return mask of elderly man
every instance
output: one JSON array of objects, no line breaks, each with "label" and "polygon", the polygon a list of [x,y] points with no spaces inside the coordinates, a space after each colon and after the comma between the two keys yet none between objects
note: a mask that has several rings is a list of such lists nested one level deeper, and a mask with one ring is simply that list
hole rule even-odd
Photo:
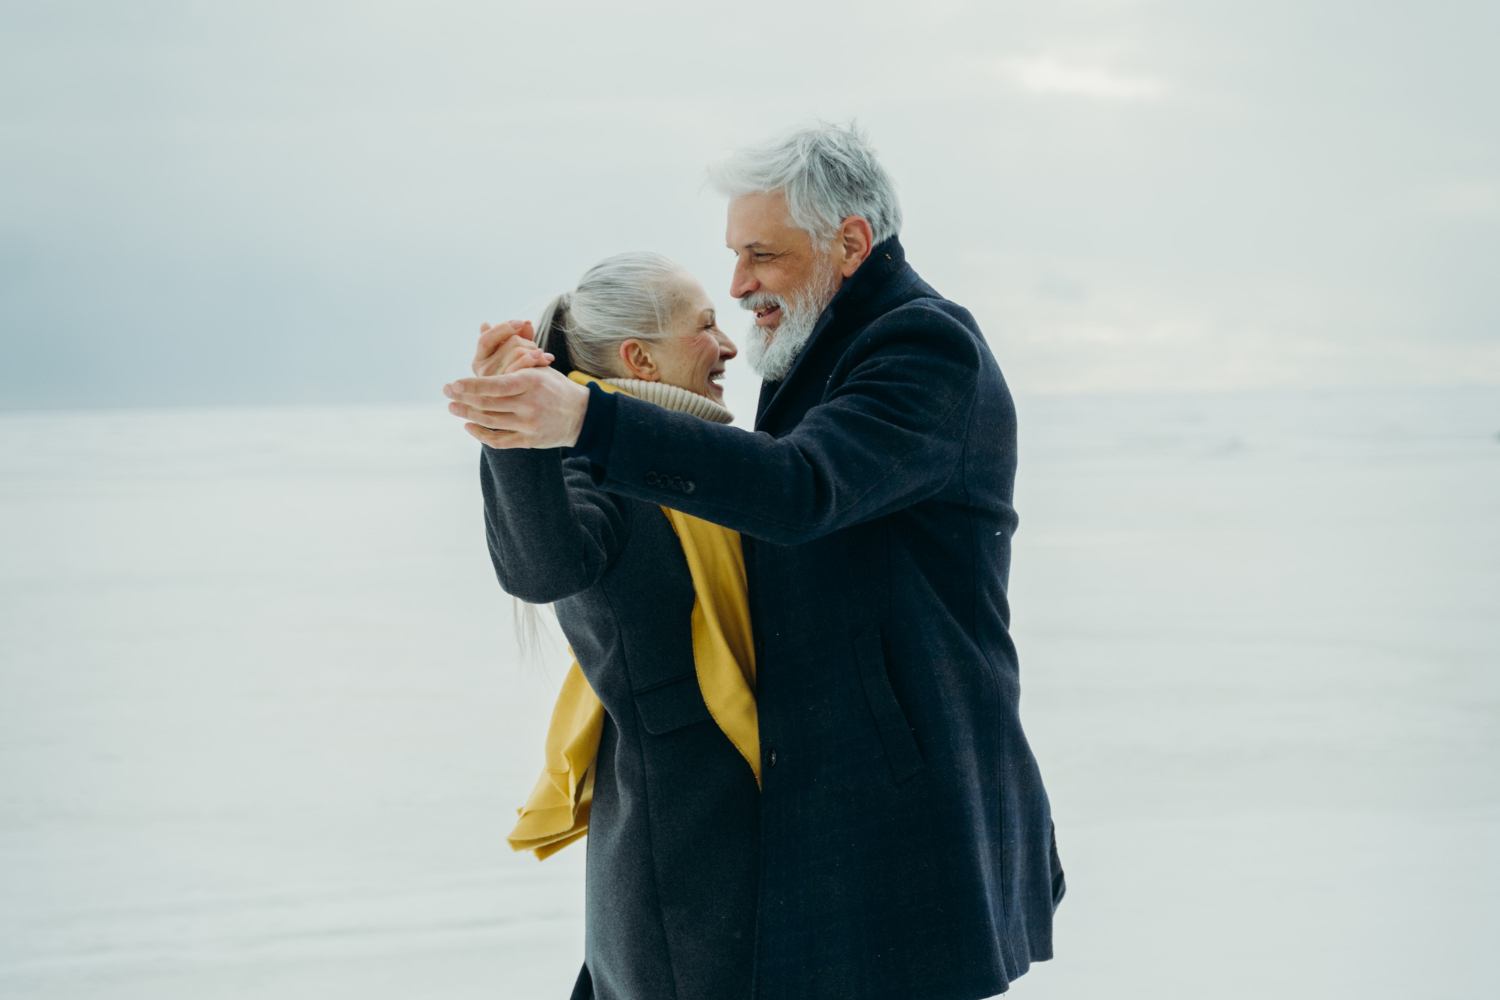
[{"label": "elderly man", "polygon": [[902,214],[890,179],[861,135],[852,128],[819,125],[734,156],[713,175],[729,202],[727,240],[737,259],[730,292],[756,314],[747,354],[764,381],[753,434],[582,386],[545,367],[448,385],[454,413],[490,448],[570,448],[591,460],[595,481],[610,492],[660,504],[736,529],[742,534],[755,636],[763,786],[754,993],[761,1000],[973,1000],[1001,993],[1034,962],[1052,956],[1052,917],[1064,888],[1046,792],[1020,723],[1018,662],[1008,631],[1007,587],[1016,449],[1015,413],[1005,381],[973,317],[925,284],[907,262],[898,236]]}]

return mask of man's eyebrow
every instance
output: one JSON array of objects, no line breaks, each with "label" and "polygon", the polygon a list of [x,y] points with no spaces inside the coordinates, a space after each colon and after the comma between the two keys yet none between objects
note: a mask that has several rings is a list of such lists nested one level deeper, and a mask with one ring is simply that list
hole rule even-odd
[{"label": "man's eyebrow", "polygon": [[[742,245],[739,249],[745,249],[750,250],[764,247],[766,245],[757,240]],[[726,243],[726,247],[732,250],[736,249],[733,245]]]}]

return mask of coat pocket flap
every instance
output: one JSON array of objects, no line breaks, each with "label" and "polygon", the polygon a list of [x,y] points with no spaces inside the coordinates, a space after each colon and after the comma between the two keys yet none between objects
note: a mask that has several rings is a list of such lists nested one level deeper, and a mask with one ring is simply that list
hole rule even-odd
[{"label": "coat pocket flap", "polygon": [[710,720],[711,716],[700,691],[696,674],[690,674],[634,694],[635,703],[644,728],[652,735],[660,735],[691,724]]}]

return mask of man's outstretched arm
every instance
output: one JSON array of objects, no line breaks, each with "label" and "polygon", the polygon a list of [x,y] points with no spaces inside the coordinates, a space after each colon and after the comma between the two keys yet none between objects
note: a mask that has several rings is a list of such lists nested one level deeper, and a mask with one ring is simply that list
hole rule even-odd
[{"label": "man's outstretched arm", "polygon": [[[773,542],[800,543],[904,507],[937,492],[960,468],[964,434],[980,368],[979,345],[969,330],[936,310],[918,309],[875,325],[852,349],[857,357],[834,395],[811,410],[791,433],[779,438],[710,423],[630,398],[612,398],[614,430],[603,448],[591,448],[597,482],[607,491],[659,503]],[[544,447],[577,444],[589,402],[522,371],[538,384],[496,385],[481,379],[462,380],[456,401],[453,411],[471,421],[470,433],[497,446]],[[543,435],[555,435],[572,431],[566,441]]]}]

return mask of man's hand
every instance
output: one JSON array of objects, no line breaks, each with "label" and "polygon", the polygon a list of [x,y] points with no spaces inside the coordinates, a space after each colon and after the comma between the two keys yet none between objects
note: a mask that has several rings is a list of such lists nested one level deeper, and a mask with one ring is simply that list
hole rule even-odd
[{"label": "man's hand", "polygon": [[473,437],[495,448],[535,448],[570,447],[577,443],[588,407],[589,390],[549,367],[532,367],[512,374],[466,378],[445,386],[445,393],[450,399],[449,412],[468,421],[464,427]]},{"label": "man's hand", "polygon": [[532,339],[532,324],[527,321],[508,321],[497,325],[483,324],[471,370],[478,376],[505,374],[526,368],[548,365],[554,359],[551,354],[539,349]]}]

